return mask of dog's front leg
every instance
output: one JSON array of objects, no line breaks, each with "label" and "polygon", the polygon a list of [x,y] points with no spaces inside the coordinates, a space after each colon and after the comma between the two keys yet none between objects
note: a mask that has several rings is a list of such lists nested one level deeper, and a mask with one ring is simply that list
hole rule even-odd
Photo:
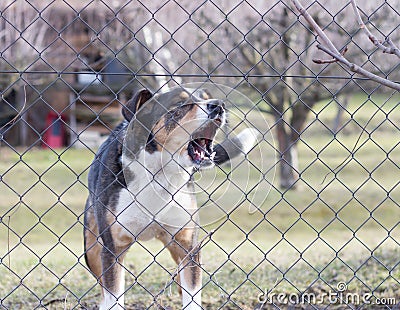
[{"label": "dog's front leg", "polygon": [[189,254],[188,258],[182,261],[181,268],[179,272],[180,280],[180,284],[182,292],[182,302],[183,306],[182,309],[189,310],[201,309],[201,284],[202,276],[200,264],[200,254],[199,249],[195,248],[193,251],[197,253]]},{"label": "dog's front leg", "polygon": [[187,310],[197,310],[202,309],[201,304],[201,296],[202,280],[201,263],[200,248],[197,244],[197,228],[185,228],[181,230],[173,237],[167,232],[158,237],[163,242],[170,252],[173,258],[178,265],[179,283],[182,295],[182,309]]}]

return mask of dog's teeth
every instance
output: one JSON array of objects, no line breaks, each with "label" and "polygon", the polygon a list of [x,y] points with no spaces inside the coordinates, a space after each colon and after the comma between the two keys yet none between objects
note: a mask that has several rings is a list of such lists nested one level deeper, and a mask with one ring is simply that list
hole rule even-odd
[{"label": "dog's teeth", "polygon": [[215,150],[210,156],[210,159],[213,160],[216,154]]}]

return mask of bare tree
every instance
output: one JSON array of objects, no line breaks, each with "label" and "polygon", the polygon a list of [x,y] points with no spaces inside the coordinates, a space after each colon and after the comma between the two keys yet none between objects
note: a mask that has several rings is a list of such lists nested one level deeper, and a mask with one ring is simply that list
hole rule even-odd
[{"label": "bare tree", "polygon": [[[229,19],[218,23],[209,12],[202,14],[201,18],[203,27],[211,27],[213,34],[220,30],[219,35],[213,37],[213,43],[226,53],[228,59],[234,59],[235,68],[230,70],[240,69],[251,86],[262,95],[263,100],[257,104],[260,110],[273,116],[275,120],[274,126],[278,145],[277,149],[279,157],[280,185],[283,188],[295,188],[299,170],[298,165],[298,143],[301,134],[307,124],[307,119],[315,104],[324,99],[330,99],[353,91],[353,87],[344,87],[347,72],[336,66],[329,66],[329,62],[324,60],[318,64],[319,52],[313,48],[316,41],[316,37],[312,30],[294,19],[293,12],[279,1],[275,1],[276,7],[267,10],[268,14],[261,16],[253,14],[247,14],[244,10],[240,20]],[[313,8],[309,15],[317,22],[325,20],[330,21],[330,26],[324,30],[334,39],[342,43],[337,52],[342,58],[347,45],[358,31],[354,24],[354,19],[347,14],[337,14],[333,23],[331,16],[324,11]],[[357,49],[351,49],[346,53],[351,57],[364,59],[368,66],[369,56],[365,43]],[[216,56],[208,58],[210,62],[222,72],[225,67],[216,65],[222,60]],[[381,23],[384,19],[384,14],[376,23]],[[216,55],[218,51],[208,53]],[[331,79],[333,75],[340,79]]]},{"label": "bare tree", "polygon": [[[316,46],[334,59],[326,60],[313,60],[317,63],[322,64],[337,62],[344,64],[350,71],[357,73],[380,84],[391,88],[400,91],[400,84],[381,77],[363,68],[356,64],[351,62],[345,57],[344,52],[340,52],[324,32],[315,20],[301,4],[298,0],[291,0],[297,9],[317,34],[323,43]],[[370,32],[362,20],[358,10],[357,5],[355,0],[350,0],[360,28],[366,32],[368,38],[380,49],[385,53],[394,54],[400,58],[400,51],[388,37],[385,42],[390,46],[388,48]]]},{"label": "bare tree", "polygon": [[[243,21],[251,31],[245,34],[245,41],[243,41],[243,35],[235,33],[231,28],[229,24],[225,26],[225,37],[230,39],[219,43],[231,46],[237,64],[241,63],[250,84],[256,90],[261,93],[263,100],[258,105],[260,111],[271,114],[275,121],[273,126],[275,130],[278,144],[280,183],[281,188],[295,188],[299,170],[297,144],[308,115],[314,104],[320,100],[332,96],[322,86],[312,78],[306,78],[300,79],[295,77],[309,75],[307,66],[298,65],[299,58],[294,51],[303,51],[302,58],[306,59],[310,57],[311,50],[307,48],[315,38],[310,31],[296,31],[290,28],[292,21],[285,6],[275,10],[268,20],[263,19],[257,27],[253,26],[257,17],[251,16],[246,17]],[[211,24],[214,22],[204,14],[204,23]]]}]

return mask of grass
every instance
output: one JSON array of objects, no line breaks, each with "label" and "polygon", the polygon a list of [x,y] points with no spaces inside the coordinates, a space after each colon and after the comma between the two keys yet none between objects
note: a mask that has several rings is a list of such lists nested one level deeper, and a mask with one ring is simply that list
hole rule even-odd
[{"label": "grass", "polygon": [[[346,281],[349,292],[360,294],[369,292],[380,298],[400,297],[400,225],[399,190],[400,168],[399,132],[395,124],[399,124],[398,98],[391,98],[381,110],[377,107],[385,100],[385,96],[379,95],[369,99],[361,95],[354,95],[344,116],[345,127],[334,137],[329,130],[335,114],[335,105],[322,102],[316,105],[299,144],[301,178],[296,191],[280,191],[274,178],[274,152],[266,141],[248,155],[251,163],[238,159],[230,166],[205,172],[197,178],[199,183],[208,193],[198,193],[204,227],[202,236],[215,229],[214,234],[203,243],[203,299],[206,309],[253,309],[258,303],[258,295],[264,291],[288,294],[306,292],[318,295],[336,288],[337,282]],[[100,292],[95,280],[85,267],[82,242],[82,212],[87,193],[86,184],[88,168],[93,157],[91,150],[69,149],[56,151],[33,149],[26,152],[0,148],[0,216],[0,297],[2,306],[12,309],[31,309],[38,307],[54,309],[79,307],[79,303],[91,309],[98,301]],[[161,304],[179,308],[179,297],[176,286],[169,283],[175,267],[166,250],[156,241],[134,244],[127,258],[126,265],[131,272],[126,278],[131,287],[126,296],[127,309],[141,309],[153,304],[153,296],[166,288],[156,301]],[[344,160],[356,142],[362,126],[368,123],[367,132],[362,135],[352,159],[335,175],[329,174],[324,182],[324,176]],[[258,124],[258,128],[266,130],[258,115],[249,113],[248,118]],[[258,208],[252,207],[243,195],[243,189]],[[266,173],[261,178],[258,169]],[[251,189],[258,183],[257,190]]]}]

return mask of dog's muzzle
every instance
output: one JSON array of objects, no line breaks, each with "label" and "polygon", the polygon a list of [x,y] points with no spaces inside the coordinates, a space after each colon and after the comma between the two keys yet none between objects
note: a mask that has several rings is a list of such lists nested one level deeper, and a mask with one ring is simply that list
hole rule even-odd
[{"label": "dog's muzzle", "polygon": [[223,123],[225,115],[225,105],[223,101],[214,99],[216,100],[210,100],[207,103],[208,120],[199,128],[192,134],[191,139],[188,145],[188,154],[197,168],[210,166],[213,165],[213,160],[215,153],[213,150],[213,141],[215,137],[216,133],[218,129]]},{"label": "dog's muzzle", "polygon": [[209,100],[211,101],[207,103],[208,117],[213,120],[218,121],[222,124],[222,120],[224,116],[225,110],[225,103],[221,100],[216,99],[214,100]]}]

